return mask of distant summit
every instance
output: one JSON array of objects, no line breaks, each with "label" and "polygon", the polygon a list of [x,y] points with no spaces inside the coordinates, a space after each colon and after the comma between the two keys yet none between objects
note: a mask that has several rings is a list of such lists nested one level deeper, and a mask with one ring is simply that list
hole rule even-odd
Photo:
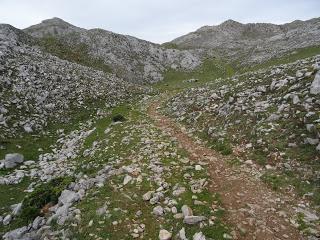
[{"label": "distant summit", "polygon": [[24,29],[25,32],[35,37],[43,37],[49,35],[54,36],[67,34],[71,32],[78,32],[82,30],[84,30],[69,23],[59,18],[55,17],[50,19],[44,20],[39,24],[34,25]]}]

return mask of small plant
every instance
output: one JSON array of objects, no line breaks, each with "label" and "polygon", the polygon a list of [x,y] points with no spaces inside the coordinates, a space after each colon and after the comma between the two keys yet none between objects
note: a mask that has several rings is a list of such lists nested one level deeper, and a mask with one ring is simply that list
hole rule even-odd
[{"label": "small plant", "polygon": [[36,187],[34,191],[25,197],[22,203],[22,207],[21,218],[27,221],[31,221],[38,216],[41,215],[41,210],[48,204],[52,204],[52,205],[56,204],[61,193],[70,183],[74,181],[74,177],[60,177],[51,180],[47,183],[42,184]]},{"label": "small plant", "polygon": [[112,117],[112,121],[115,122],[122,122],[126,120],[124,116],[120,114],[116,114],[116,115]]}]

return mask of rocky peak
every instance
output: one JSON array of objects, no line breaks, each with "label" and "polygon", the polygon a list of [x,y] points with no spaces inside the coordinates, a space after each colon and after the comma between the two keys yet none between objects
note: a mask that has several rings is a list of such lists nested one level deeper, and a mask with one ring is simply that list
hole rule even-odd
[{"label": "rocky peak", "polygon": [[239,22],[235,21],[231,19],[229,19],[225,21],[218,26],[223,27],[239,27],[243,26],[243,24]]},{"label": "rocky peak", "polygon": [[71,26],[71,24],[70,24],[62,19],[61,19],[57,17],[52,17],[54,18],[44,20],[41,22],[42,24],[53,25],[66,25]]}]

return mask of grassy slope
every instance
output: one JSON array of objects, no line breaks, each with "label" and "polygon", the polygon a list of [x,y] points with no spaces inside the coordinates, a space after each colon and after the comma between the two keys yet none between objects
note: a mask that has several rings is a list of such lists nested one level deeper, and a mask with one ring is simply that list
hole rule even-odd
[{"label": "grassy slope", "polygon": [[[214,59],[207,58],[201,66],[190,72],[185,72],[177,70],[169,70],[165,73],[164,77],[164,81],[158,83],[154,85],[158,90],[163,91],[171,91],[182,90],[187,88],[200,86],[208,82],[213,81],[218,78],[230,77],[234,74],[234,70],[231,65],[230,65],[221,59],[213,58]],[[191,79],[197,79],[197,82],[185,82],[185,80],[189,80]]]}]

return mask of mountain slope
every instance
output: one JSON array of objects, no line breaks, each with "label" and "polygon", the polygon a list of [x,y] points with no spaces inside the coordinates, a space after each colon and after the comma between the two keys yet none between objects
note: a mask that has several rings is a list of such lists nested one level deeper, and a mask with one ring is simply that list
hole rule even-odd
[{"label": "mountain slope", "polygon": [[244,24],[231,20],[226,21],[217,26],[206,26],[184,36],[179,37],[171,42],[181,48],[186,48],[190,49],[201,48],[209,49],[217,52],[222,56],[226,56],[233,61],[240,61],[246,64],[261,62],[265,61],[274,57],[278,57],[293,50],[306,47],[320,45],[319,39],[320,37],[320,17],[306,21],[295,21],[287,24],[279,25],[264,23],[254,23]]},{"label": "mountain slope", "polygon": [[20,30],[14,28],[9,25],[0,25],[0,44],[1,50],[0,61],[1,65],[0,86],[0,121],[1,141],[20,135],[21,132],[38,132],[42,130],[52,121],[68,122],[73,113],[80,109],[88,108],[91,103],[95,109],[101,101],[111,106],[117,104],[133,95],[141,87],[126,83],[114,75],[63,60],[42,51],[38,48],[33,47],[34,40]]},{"label": "mountain slope", "polygon": [[156,44],[139,39],[134,37],[123,35],[100,29],[94,29],[88,30],[76,27],[58,18],[55,18],[44,21],[37,25],[31,26],[23,31],[39,39],[53,38],[60,41],[68,46],[73,48],[80,45],[85,46],[87,52],[91,57],[103,60],[105,64],[111,66],[112,70],[119,76],[128,81],[135,82],[154,82],[162,80],[162,73],[168,68],[180,68],[186,70],[193,69],[201,63],[201,51],[197,50],[191,51],[183,51],[172,49],[165,49]]}]

